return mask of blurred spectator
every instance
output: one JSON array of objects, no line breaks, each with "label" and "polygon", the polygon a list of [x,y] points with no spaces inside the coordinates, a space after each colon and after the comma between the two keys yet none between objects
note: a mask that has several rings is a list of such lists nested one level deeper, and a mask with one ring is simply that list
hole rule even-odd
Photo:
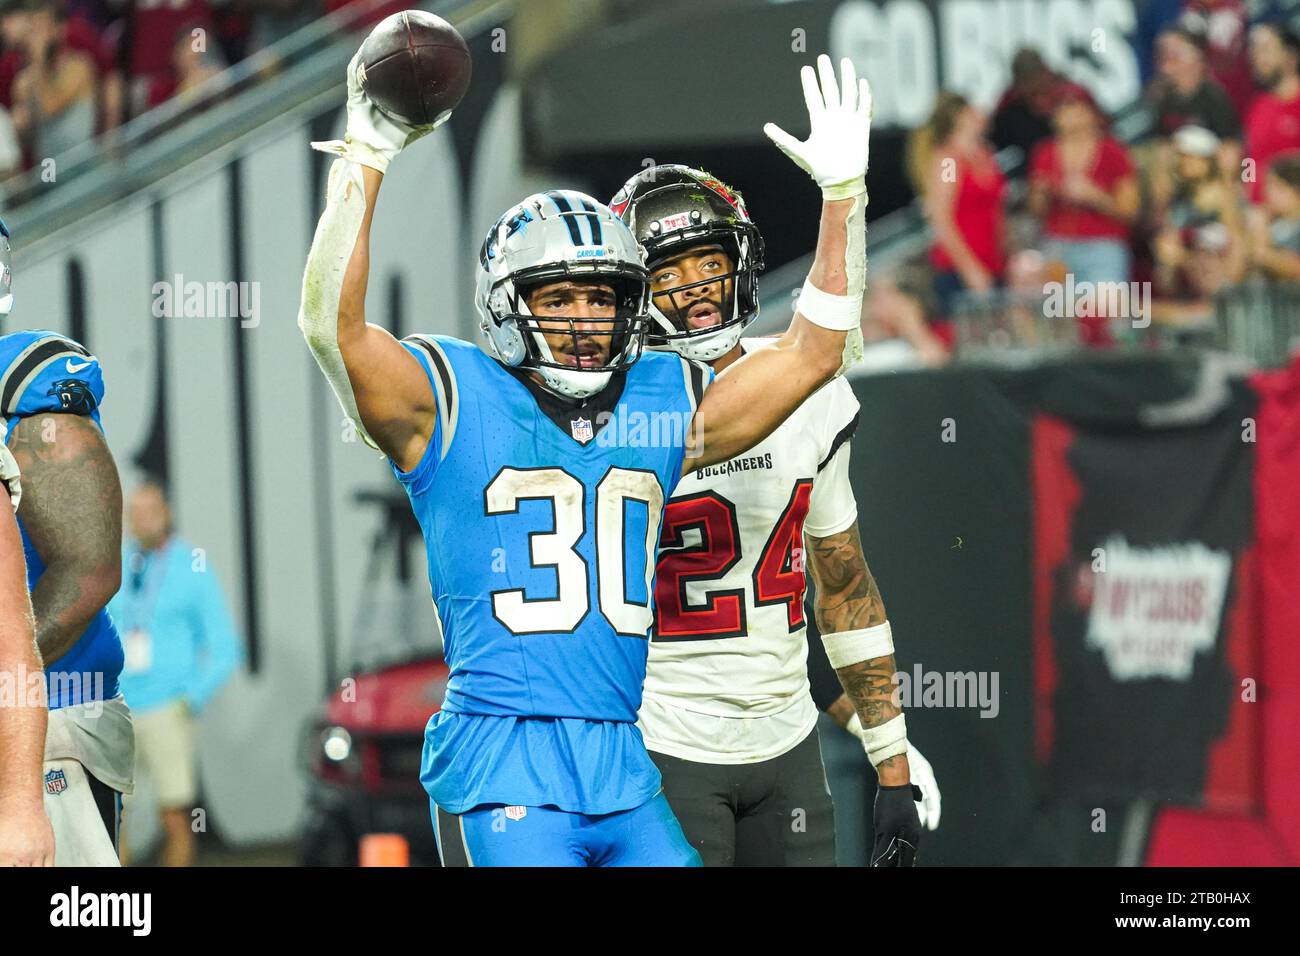
[{"label": "blurred spectator", "polygon": [[1004,211],[1005,179],[984,136],[986,117],[959,94],[946,91],[940,94],[928,123],[914,132],[908,146],[909,167],[917,192],[923,197],[925,210],[934,238],[929,257],[935,271],[934,289],[943,315],[950,316],[961,293],[987,293],[1000,281],[1005,264],[1004,244],[1005,230]]},{"label": "blurred spectator", "polygon": [[207,30],[213,22],[211,4],[206,0],[107,0],[111,5],[122,12],[125,27],[122,61],[127,81],[127,92],[131,115],[137,115],[146,108],[151,92],[159,84],[165,84],[173,69],[174,41],[178,30],[190,23],[197,23]]},{"label": "blurred spectator", "polygon": [[872,279],[865,299],[861,325],[864,341],[864,356],[859,367],[864,370],[878,370],[903,367],[937,367],[949,361],[949,351],[944,342],[930,326],[927,314],[925,280],[888,274]]},{"label": "blurred spectator", "polygon": [[173,41],[171,69],[154,77],[146,103],[150,109],[173,97],[186,102],[194,99],[196,89],[223,69],[224,64],[218,61],[219,54],[207,50],[206,36],[201,25],[196,22],[180,26]]},{"label": "blurred spectator", "polygon": [[1293,282],[1300,281],[1300,151],[1276,156],[1267,171],[1265,182],[1265,206],[1248,210],[1248,226],[1247,247],[1248,265],[1269,279]]},{"label": "blurred spectator", "polygon": [[1255,175],[1248,179],[1248,191],[1252,202],[1262,202],[1266,175],[1274,156],[1300,148],[1300,36],[1283,25],[1271,23],[1257,25],[1251,30],[1250,55],[1255,79],[1263,91],[1257,97],[1247,116],[1245,127],[1246,156],[1253,162]]},{"label": "blurred spectator", "polygon": [[1239,281],[1245,268],[1245,243],[1242,201],[1236,178],[1219,167],[1219,141],[1210,131],[1197,127],[1184,127],[1174,137],[1174,194],[1154,242],[1155,262],[1154,317],[1176,323],[1209,319],[1212,295],[1224,286]]},{"label": "blurred spectator", "polygon": [[0,108],[4,109],[12,133],[12,121],[8,114],[13,104],[13,81],[24,62],[22,38],[26,30],[27,11],[21,0],[0,0]]},{"label": "blurred spectator", "polygon": [[243,655],[216,574],[195,556],[202,553],[174,533],[171,514],[163,489],[147,483],[136,490],[127,503],[126,520],[130,538],[124,549],[123,586],[108,607],[123,636],[125,663],[121,679],[122,692],[131,707],[136,739],[137,768],[144,770],[157,789],[165,836],[164,866],[189,866],[194,859],[194,836],[189,816],[198,796],[193,721],[238,665]]},{"label": "blurred spectator", "polygon": [[11,107],[14,79],[28,63],[26,44],[22,40],[33,20],[54,20],[57,41],[68,49],[87,55],[94,64],[96,100],[96,133],[120,123],[122,99],[121,75],[117,68],[116,32],[102,30],[96,21],[85,14],[86,5],[75,5],[65,0],[17,0],[7,4],[0,18],[0,33],[4,40],[4,52],[0,56],[0,104]]},{"label": "blurred spectator", "polygon": [[0,105],[0,180],[21,171],[23,165],[23,155],[21,145],[8,110]]},{"label": "blurred spectator", "polygon": [[1182,27],[1172,27],[1161,33],[1157,40],[1156,51],[1157,74],[1149,91],[1155,113],[1155,127],[1158,135],[1167,138],[1183,126],[1194,125],[1207,129],[1222,141],[1238,141],[1241,134],[1239,115],[1223,87],[1209,75],[1205,53],[1205,41],[1202,36]]},{"label": "blurred spectator", "polygon": [[1145,87],[1155,78],[1155,49],[1158,36],[1167,28],[1175,24],[1183,10],[1184,0],[1147,0],[1139,5],[1136,27],[1134,33],[1134,51],[1138,63],[1140,83]]},{"label": "blurred spectator", "polygon": [[1149,194],[1153,220],[1159,221],[1167,210],[1174,188],[1172,174],[1175,158],[1171,139],[1175,132],[1189,125],[1208,130],[1220,142],[1218,164],[1221,169],[1236,168],[1240,160],[1241,125],[1239,117],[1227,94],[1219,84],[1209,77],[1204,54],[1204,38],[1177,25],[1164,31],[1158,36],[1156,52],[1157,75],[1148,91],[1155,115],[1155,130],[1157,137],[1146,165]]},{"label": "blurred spectator", "polygon": [[1247,48],[1249,15],[1246,0],[1186,0],[1183,13],[1178,22],[1190,31],[1204,37],[1207,66],[1211,75],[1225,90],[1239,116],[1245,116],[1256,94]]},{"label": "blurred spectator", "polygon": [[994,111],[991,123],[991,141],[998,150],[1014,146],[1022,150],[1025,158],[1029,157],[1034,147],[1052,134],[1052,111],[1058,100],[1069,95],[1091,98],[1084,88],[1067,80],[1047,67],[1038,51],[1031,48],[1022,48],[1014,56],[1011,67],[1011,84],[1003,94]]},{"label": "blurred spectator", "polygon": [[33,160],[56,156],[92,138],[96,127],[96,73],[94,61],[86,52],[72,48],[67,41],[65,11],[62,4],[46,0],[32,6],[25,20],[25,29],[21,36],[25,64],[14,77],[12,119],[19,136],[28,143]]},{"label": "blurred spectator", "polygon": [[1042,221],[1042,234],[1047,241],[1046,254],[1061,260],[1077,282],[1128,282],[1130,269],[1128,239],[1131,226],[1139,210],[1140,196],[1135,167],[1124,145],[1107,134],[1103,120],[1090,100],[1067,96],[1052,112],[1056,135],[1037,147],[1030,162],[1030,209]]}]

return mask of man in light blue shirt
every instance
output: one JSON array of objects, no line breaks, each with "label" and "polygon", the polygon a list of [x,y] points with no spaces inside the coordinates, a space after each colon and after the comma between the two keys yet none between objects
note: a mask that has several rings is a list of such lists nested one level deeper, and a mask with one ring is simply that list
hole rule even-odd
[{"label": "man in light blue shirt", "polygon": [[164,489],[148,482],[137,489],[128,502],[126,520],[130,535],[124,551],[122,588],[107,607],[123,638],[125,664],[121,679],[122,692],[133,712],[136,737],[137,767],[148,773],[158,793],[165,838],[162,860],[167,866],[189,866],[194,858],[194,837],[189,818],[197,795],[193,720],[243,659],[243,650],[233,625],[221,587],[203,552],[175,534]]}]

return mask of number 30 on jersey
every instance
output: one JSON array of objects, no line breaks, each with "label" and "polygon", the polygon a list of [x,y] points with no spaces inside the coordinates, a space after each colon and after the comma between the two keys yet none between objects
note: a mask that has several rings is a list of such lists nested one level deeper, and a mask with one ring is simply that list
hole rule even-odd
[{"label": "number 30 on jersey", "polygon": [[[503,469],[485,489],[485,508],[487,515],[517,514],[521,500],[549,500],[554,511],[554,530],[529,535],[531,567],[554,570],[557,581],[556,598],[529,599],[521,588],[496,591],[491,594],[494,616],[515,635],[575,631],[590,609],[588,561],[578,549],[586,533],[586,489],[579,479],[559,468]],[[664,502],[663,491],[654,472],[611,467],[595,488],[595,552],[599,610],[618,634],[646,638],[654,616],[649,601],[654,571],[658,532]],[[627,500],[643,502],[647,509],[644,562],[646,603],[642,604],[627,600],[624,587],[627,572],[626,551],[628,544],[625,520]]]}]

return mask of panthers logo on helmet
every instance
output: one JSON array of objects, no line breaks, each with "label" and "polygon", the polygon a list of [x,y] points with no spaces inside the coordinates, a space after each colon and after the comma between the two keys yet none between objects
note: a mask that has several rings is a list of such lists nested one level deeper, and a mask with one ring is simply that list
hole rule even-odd
[{"label": "panthers logo on helmet", "polygon": [[509,212],[501,216],[486,237],[480,251],[480,265],[486,267],[487,262],[495,256],[499,245],[511,236],[523,229],[527,223],[533,221],[533,215],[527,208],[518,210],[512,217]]},{"label": "panthers logo on helmet", "polygon": [[89,415],[97,406],[96,398],[90,388],[84,381],[72,379],[55,382],[47,394],[52,397],[57,398],[63,411],[81,415]]}]

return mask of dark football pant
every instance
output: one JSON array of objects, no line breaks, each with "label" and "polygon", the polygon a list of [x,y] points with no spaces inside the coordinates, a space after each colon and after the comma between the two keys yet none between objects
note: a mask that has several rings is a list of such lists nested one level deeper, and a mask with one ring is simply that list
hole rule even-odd
[{"label": "dark football pant", "polygon": [[821,757],[818,734],[815,729],[800,744],[776,758],[756,763],[723,765],[694,762],[651,751],[650,755],[662,773],[664,791],[689,843],[699,852],[705,866],[835,866],[833,809]]}]

